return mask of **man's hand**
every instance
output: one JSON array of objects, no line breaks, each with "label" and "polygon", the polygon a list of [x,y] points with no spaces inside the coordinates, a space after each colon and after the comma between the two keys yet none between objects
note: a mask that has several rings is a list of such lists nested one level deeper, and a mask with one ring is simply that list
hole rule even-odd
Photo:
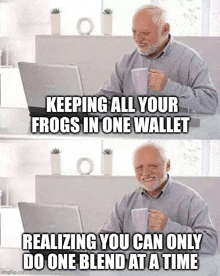
[{"label": "man's hand", "polygon": [[148,224],[151,230],[157,231],[161,231],[165,227],[167,220],[167,216],[165,216],[163,212],[159,210],[155,209],[149,209],[149,211]]},{"label": "man's hand", "polygon": [[163,71],[155,69],[150,69],[148,70],[149,74],[149,87],[154,91],[162,91],[165,86],[167,82],[167,76]]}]

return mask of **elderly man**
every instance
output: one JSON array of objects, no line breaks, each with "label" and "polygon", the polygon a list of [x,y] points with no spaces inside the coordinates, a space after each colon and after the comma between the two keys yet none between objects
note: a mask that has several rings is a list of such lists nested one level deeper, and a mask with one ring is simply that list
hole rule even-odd
[{"label": "elderly man", "polygon": [[132,221],[131,209],[148,208],[149,212],[148,221],[145,222],[148,224],[148,232],[158,231],[165,234],[172,233],[203,233],[200,253],[205,253],[214,254],[218,246],[218,238],[209,216],[207,207],[202,198],[195,191],[188,187],[172,180],[168,173],[170,169],[170,162],[166,157],[163,149],[154,144],[146,144],[137,149],[134,155],[134,165],[137,181],[141,184],[135,191],[124,196],[121,202],[117,203],[108,222],[99,230],[99,233],[126,233],[135,234],[135,228]]},{"label": "elderly man", "polygon": [[136,96],[135,88],[132,82],[131,70],[135,68],[149,68],[149,73],[147,95],[162,96],[169,96],[171,95],[179,97],[179,103],[180,111],[192,110],[201,113],[216,113],[218,102],[218,96],[209,76],[207,65],[197,52],[183,44],[176,42],[169,33],[170,27],[166,20],[165,11],[157,6],[151,5],[147,5],[140,8],[135,14],[133,18],[133,27],[132,25],[133,36],[137,49],[131,53],[124,56],[121,61],[117,63],[109,81],[99,90],[98,95],[104,95],[108,97],[115,96]]}]

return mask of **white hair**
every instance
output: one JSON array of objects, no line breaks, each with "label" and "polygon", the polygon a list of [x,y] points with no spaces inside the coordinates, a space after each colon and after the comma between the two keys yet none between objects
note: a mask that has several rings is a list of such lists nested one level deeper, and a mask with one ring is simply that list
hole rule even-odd
[{"label": "white hair", "polygon": [[162,8],[158,6],[154,5],[144,5],[142,6],[136,10],[135,15],[134,13],[133,20],[137,15],[138,14],[143,12],[147,12],[151,14],[152,15],[152,19],[155,24],[160,28],[162,28],[167,23],[167,11]]},{"label": "white hair", "polygon": [[145,143],[139,146],[134,150],[133,155],[133,164],[134,166],[135,159],[138,152],[139,151],[142,149],[147,148],[153,149],[159,152],[159,153],[164,160],[165,163],[169,162],[168,161],[168,159],[166,155],[165,150],[163,147],[158,144],[149,142],[150,143]]}]

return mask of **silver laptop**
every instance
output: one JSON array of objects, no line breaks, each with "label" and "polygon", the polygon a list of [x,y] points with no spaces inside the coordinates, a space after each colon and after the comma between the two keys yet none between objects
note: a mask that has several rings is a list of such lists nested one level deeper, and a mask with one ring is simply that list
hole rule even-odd
[{"label": "silver laptop", "polygon": [[[83,233],[83,228],[79,209],[77,206],[63,205],[39,204],[35,203],[19,202],[18,204],[25,234],[26,233],[73,233]],[[56,250],[55,253],[74,253],[76,256],[76,263],[80,262],[79,261],[79,257],[80,253],[88,252],[85,250]],[[34,255],[38,253],[43,254],[46,261],[49,254],[54,252],[54,250],[41,250],[31,249],[28,251]]]},{"label": "silver laptop", "polygon": [[[46,96],[84,96],[83,88],[79,70],[78,66],[70,65],[53,65],[43,64],[24,62],[19,62],[18,64],[22,81],[27,102],[30,114],[30,116],[38,116],[40,115],[47,116],[45,109]],[[64,114],[61,115],[64,116]]]},{"label": "silver laptop", "polygon": [[81,218],[78,206],[62,205],[41,204],[35,203],[19,202],[18,204],[23,225],[24,229],[24,232],[29,233],[71,233],[69,232],[78,233],[83,233],[83,228]]}]

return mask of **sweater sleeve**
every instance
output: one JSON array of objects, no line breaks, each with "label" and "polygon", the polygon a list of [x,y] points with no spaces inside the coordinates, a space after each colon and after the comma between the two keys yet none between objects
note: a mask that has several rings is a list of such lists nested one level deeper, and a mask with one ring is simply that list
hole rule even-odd
[{"label": "sweater sleeve", "polygon": [[167,222],[163,230],[163,234],[174,233],[202,233],[203,237],[202,238],[200,253],[212,254],[216,253],[218,246],[218,236],[216,231],[212,223],[209,215],[207,206],[200,196],[196,194],[192,198],[188,213],[188,221],[187,226],[176,222],[168,218]]},{"label": "sweater sleeve", "polygon": [[176,95],[179,99],[179,106],[182,107],[187,108],[200,113],[208,113],[212,114],[216,113],[218,105],[218,95],[210,78],[207,65],[204,61],[200,56],[195,54],[191,59],[190,65],[188,73],[188,85],[183,85],[168,78],[167,83],[161,93],[165,95]]}]

